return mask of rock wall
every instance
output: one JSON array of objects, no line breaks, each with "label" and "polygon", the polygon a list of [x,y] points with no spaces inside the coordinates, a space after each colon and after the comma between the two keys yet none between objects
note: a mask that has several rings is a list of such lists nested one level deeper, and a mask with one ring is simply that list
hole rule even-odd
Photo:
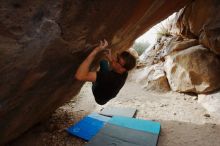
[{"label": "rock wall", "polygon": [[220,2],[217,0],[208,0],[210,1],[202,0],[195,0],[195,1],[187,6],[183,11],[179,12],[179,16],[175,24],[178,31],[180,33],[184,36],[188,37],[189,38],[197,38],[201,44],[208,48],[216,54],[220,55],[220,20],[220,16],[219,12],[220,6]]},{"label": "rock wall", "polygon": [[[170,87],[173,91],[183,92],[206,93],[213,92],[220,89],[220,75],[220,32],[219,34],[220,26],[219,24],[220,16],[218,12],[220,7],[220,1],[214,0],[207,1],[203,0],[195,0],[177,13],[175,18],[172,21],[171,25],[166,28],[169,34],[165,34],[160,37],[157,43],[151,48],[147,50],[144,54],[147,54],[141,58],[145,58],[148,66],[156,64],[160,62],[164,62],[164,70],[169,83]],[[160,88],[166,87],[162,83]],[[155,86],[159,86],[156,83]]]},{"label": "rock wall", "polygon": [[84,83],[74,80],[74,73],[79,65],[99,40],[105,38],[111,43],[110,48],[114,51],[112,52],[128,49],[136,38],[153,25],[183,7],[190,0],[173,0],[169,1],[163,0],[105,0],[49,0],[45,1],[41,0],[10,0],[6,1],[0,0],[0,53],[0,111],[0,145],[18,136],[26,130],[43,119],[48,117],[53,111],[78,93]]}]

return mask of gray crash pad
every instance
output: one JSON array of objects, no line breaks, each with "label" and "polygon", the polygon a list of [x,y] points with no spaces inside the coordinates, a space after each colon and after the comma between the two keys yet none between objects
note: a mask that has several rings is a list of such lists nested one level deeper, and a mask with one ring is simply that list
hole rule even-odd
[{"label": "gray crash pad", "polygon": [[96,136],[92,138],[92,140],[85,146],[156,146],[157,144],[158,135],[156,134],[146,132],[128,128],[110,124],[107,123],[99,132]]},{"label": "gray crash pad", "polygon": [[99,114],[106,116],[112,117],[113,116],[121,116],[130,117],[134,117],[137,110],[137,109],[126,107],[107,107],[103,109]]}]

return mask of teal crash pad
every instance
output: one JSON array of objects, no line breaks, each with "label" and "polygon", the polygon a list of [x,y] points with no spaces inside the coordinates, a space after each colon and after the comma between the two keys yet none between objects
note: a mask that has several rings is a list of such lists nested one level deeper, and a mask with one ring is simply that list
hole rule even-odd
[{"label": "teal crash pad", "polygon": [[160,132],[160,123],[158,122],[151,121],[147,120],[132,118],[125,117],[119,116],[115,116],[111,118],[108,122],[108,123],[113,124],[115,125],[124,127],[133,129],[151,133],[156,134],[158,135]]}]

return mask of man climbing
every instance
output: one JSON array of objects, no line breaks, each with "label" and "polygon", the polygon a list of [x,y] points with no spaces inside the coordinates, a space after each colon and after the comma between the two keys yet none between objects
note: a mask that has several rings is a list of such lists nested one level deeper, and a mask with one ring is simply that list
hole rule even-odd
[{"label": "man climbing", "polygon": [[[107,45],[108,47],[108,43],[105,39],[104,41],[100,41],[100,43],[88,56],[82,63],[79,67],[77,71],[76,70],[75,78],[81,81],[89,81],[93,83],[92,88],[93,94],[97,103],[101,105],[103,105],[116,96],[124,84],[126,80],[128,73],[128,71],[134,68],[136,64],[136,58],[128,52],[125,51],[118,55],[117,55],[116,59],[111,56],[111,51],[106,49]],[[100,63],[100,67],[99,71],[90,71],[89,68],[97,53],[101,52],[101,51],[110,53],[106,54],[107,60],[101,60]]]}]

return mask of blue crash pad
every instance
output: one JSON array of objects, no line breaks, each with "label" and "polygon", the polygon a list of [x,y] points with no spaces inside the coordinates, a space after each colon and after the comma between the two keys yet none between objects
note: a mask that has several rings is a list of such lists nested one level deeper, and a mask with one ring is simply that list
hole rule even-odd
[{"label": "blue crash pad", "polygon": [[133,129],[142,131],[147,132],[148,132],[159,135],[160,129],[160,123],[158,122],[151,121],[139,119],[124,117],[119,116],[116,116],[112,117],[108,122],[108,123],[113,124],[115,125],[124,127]]},{"label": "blue crash pad", "polygon": [[77,123],[76,124],[72,126],[67,129],[67,132],[71,134],[79,137],[83,139],[88,141],[89,140],[96,135],[99,131],[104,125],[105,122],[103,121],[98,120],[94,118],[88,117],[89,116],[85,117]]}]

